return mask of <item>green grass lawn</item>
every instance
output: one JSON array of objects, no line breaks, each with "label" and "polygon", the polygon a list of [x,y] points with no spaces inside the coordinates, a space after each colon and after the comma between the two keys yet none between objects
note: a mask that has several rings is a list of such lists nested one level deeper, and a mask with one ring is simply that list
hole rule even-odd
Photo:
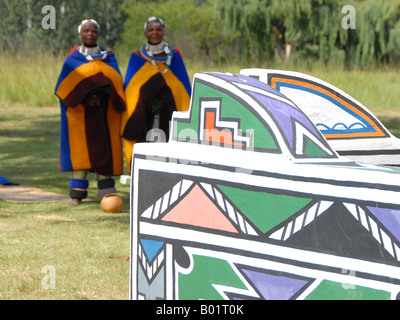
[{"label": "green grass lawn", "polygon": [[[34,204],[17,204],[0,201],[0,299],[10,300],[31,299],[129,299],[129,186],[121,185],[117,180],[116,187],[126,203],[124,212],[117,214],[106,213],[101,210],[97,196],[97,186],[94,176],[90,176],[89,198],[93,201],[71,208],[65,202]],[[22,105],[14,105],[7,107],[0,107],[0,175],[18,184],[39,187],[45,190],[67,194],[69,190],[69,174],[60,172],[58,168],[59,130],[59,107],[29,107]],[[46,274],[41,271],[47,266],[53,266],[56,273],[56,289],[45,289],[41,283]]]}]

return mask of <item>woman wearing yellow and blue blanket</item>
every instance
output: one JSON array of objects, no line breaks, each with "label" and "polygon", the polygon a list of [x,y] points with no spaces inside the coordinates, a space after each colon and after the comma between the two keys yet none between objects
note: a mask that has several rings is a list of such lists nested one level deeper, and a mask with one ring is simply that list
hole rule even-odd
[{"label": "woman wearing yellow and blue blanket", "polygon": [[122,140],[120,135],[121,115],[126,109],[126,104],[122,77],[114,53],[98,45],[97,41],[100,28],[95,20],[89,19],[82,21],[78,28],[81,45],[75,47],[67,57],[65,61],[57,83],[55,93],[60,98],[61,112],[60,167],[60,171],[71,171],[70,189],[71,205],[79,204],[81,200],[87,197],[88,181],[88,172],[95,172],[98,185],[98,196],[102,199],[105,195],[117,193],[113,177],[123,174],[123,161]]},{"label": "woman wearing yellow and blue blanket", "polygon": [[123,113],[121,134],[124,139],[125,155],[128,171],[131,169],[131,159],[134,143],[139,142],[149,141],[149,131],[156,128],[162,131],[166,142],[169,137],[169,124],[173,111],[187,111],[189,108],[191,92],[191,86],[187,71],[179,49],[174,49],[163,40],[165,27],[161,18],[151,17],[145,22],[144,31],[147,41],[139,51],[132,52],[125,78],[125,91],[127,103],[127,110]]}]

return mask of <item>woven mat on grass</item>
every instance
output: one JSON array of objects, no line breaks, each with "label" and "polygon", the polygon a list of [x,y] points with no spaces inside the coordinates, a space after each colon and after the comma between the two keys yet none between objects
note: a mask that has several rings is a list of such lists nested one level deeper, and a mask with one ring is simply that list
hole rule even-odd
[{"label": "woven mat on grass", "polygon": [[68,195],[61,194],[45,191],[39,188],[27,186],[15,185],[5,185],[0,187],[0,200],[2,200],[13,203],[38,203],[49,202],[66,201],[70,199]]}]

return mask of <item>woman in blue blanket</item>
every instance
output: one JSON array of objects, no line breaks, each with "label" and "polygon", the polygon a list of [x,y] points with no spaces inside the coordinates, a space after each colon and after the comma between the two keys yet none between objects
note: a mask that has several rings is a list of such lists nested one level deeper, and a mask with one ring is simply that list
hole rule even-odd
[{"label": "woman in blue blanket", "polygon": [[191,85],[180,51],[171,47],[164,39],[165,25],[161,18],[151,17],[144,24],[144,34],[148,41],[139,50],[132,52],[125,78],[125,91],[127,103],[127,109],[122,116],[122,123],[121,134],[124,139],[125,158],[128,170],[130,171],[133,146],[136,142],[152,141],[151,134],[155,130],[159,132],[154,135],[159,139],[167,141],[169,137],[169,124],[173,111],[187,111],[190,105]]},{"label": "woman in blue blanket", "polygon": [[80,204],[81,200],[87,197],[88,181],[88,172],[95,172],[98,186],[98,195],[101,200],[105,195],[117,193],[113,177],[123,174],[123,163],[122,140],[120,134],[121,115],[126,106],[123,82],[114,53],[96,44],[100,28],[94,19],[83,20],[78,29],[81,45],[75,47],[67,57],[57,83],[56,94],[60,98],[61,112],[60,170],[73,172],[70,182],[70,205]]}]

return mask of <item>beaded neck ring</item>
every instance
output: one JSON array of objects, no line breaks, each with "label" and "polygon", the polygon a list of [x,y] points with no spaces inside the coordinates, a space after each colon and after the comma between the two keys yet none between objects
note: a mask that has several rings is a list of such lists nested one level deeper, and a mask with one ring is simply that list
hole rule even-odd
[{"label": "beaded neck ring", "polygon": [[[165,63],[167,67],[169,67],[171,63],[172,59],[173,51],[172,47],[163,41],[163,42],[158,45],[154,46],[147,43],[142,46],[141,51],[142,54],[145,59],[155,64],[156,62],[161,63]],[[165,52],[166,56],[160,57],[154,56],[155,54],[159,54]]]},{"label": "beaded neck ring", "polygon": [[[172,59],[173,51],[172,47],[162,40],[160,44],[154,45],[148,43],[144,44],[141,49],[141,53],[144,58],[149,61],[158,68],[157,63],[164,63],[168,68],[171,63]],[[151,17],[147,19],[144,25],[145,34],[150,26],[159,26],[164,30],[164,23],[162,19],[157,17]],[[154,55],[162,54],[160,53],[165,53],[165,56],[158,57]],[[167,67],[164,71],[164,73],[168,71]]]},{"label": "beaded neck ring", "polygon": [[90,61],[103,60],[107,58],[109,53],[107,49],[103,47],[99,46],[93,48],[89,48],[82,45],[78,48],[78,49],[80,53],[82,53],[86,58],[86,59]]}]

